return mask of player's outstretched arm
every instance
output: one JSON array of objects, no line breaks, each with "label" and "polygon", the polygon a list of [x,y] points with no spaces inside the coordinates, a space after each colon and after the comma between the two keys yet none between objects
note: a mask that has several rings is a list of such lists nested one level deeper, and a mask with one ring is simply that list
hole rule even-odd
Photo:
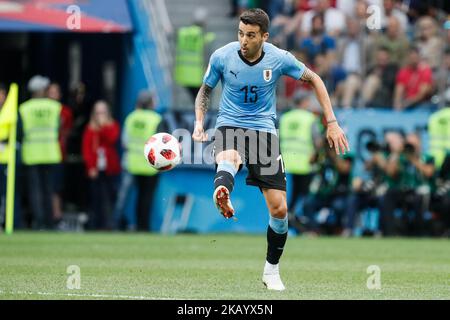
[{"label": "player's outstretched arm", "polygon": [[321,78],[314,72],[307,68],[302,75],[301,80],[305,81],[310,83],[314,89],[317,98],[324,112],[325,118],[327,122],[327,133],[326,135],[330,148],[334,147],[338,155],[341,151],[343,155],[346,149],[348,151],[350,150],[347,139],[343,131],[340,127],[338,123],[334,114],[329,96],[325,86]]},{"label": "player's outstretched arm", "polygon": [[203,83],[200,89],[195,100],[195,112],[196,118],[194,130],[192,137],[194,141],[201,142],[207,141],[208,135],[204,131],[203,124],[204,120],[204,116],[208,110],[210,101],[210,96],[213,89]]}]

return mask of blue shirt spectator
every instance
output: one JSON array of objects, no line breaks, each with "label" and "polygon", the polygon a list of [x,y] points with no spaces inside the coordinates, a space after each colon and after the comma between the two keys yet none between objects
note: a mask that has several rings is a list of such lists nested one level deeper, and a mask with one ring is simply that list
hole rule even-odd
[{"label": "blue shirt spectator", "polygon": [[300,44],[300,49],[307,53],[309,61],[314,61],[315,57],[319,54],[327,54],[331,51],[334,51],[336,48],[336,42],[334,38],[326,34],[325,31],[323,19],[323,16],[319,14],[313,17],[312,23],[312,27],[311,36],[303,39]]}]

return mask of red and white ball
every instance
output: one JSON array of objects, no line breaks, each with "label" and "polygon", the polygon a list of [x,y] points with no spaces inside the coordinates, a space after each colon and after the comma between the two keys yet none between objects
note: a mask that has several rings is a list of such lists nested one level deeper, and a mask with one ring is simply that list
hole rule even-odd
[{"label": "red and white ball", "polygon": [[166,133],[157,133],[150,137],[146,143],[144,147],[144,155],[151,166],[159,171],[167,171],[172,169],[178,165],[181,161],[181,144],[175,137],[170,134]]}]

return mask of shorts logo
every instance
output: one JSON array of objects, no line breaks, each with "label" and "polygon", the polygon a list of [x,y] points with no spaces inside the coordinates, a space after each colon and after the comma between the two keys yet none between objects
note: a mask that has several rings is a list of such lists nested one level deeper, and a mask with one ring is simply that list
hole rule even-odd
[{"label": "shorts logo", "polygon": [[272,69],[265,69],[263,72],[264,79],[267,83],[268,82],[271,80],[272,76]]}]

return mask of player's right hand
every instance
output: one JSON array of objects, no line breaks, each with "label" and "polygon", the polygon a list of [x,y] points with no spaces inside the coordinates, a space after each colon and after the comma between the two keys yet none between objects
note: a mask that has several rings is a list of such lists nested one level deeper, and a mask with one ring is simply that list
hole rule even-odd
[{"label": "player's right hand", "polygon": [[208,136],[205,132],[202,125],[200,124],[196,124],[194,131],[192,135],[193,140],[197,142],[204,142],[208,140]]},{"label": "player's right hand", "polygon": [[334,147],[337,155],[341,154],[345,154],[346,150],[350,151],[349,145],[346,137],[343,130],[340,127],[337,123],[338,122],[333,122],[327,126],[327,138],[330,148]]}]

